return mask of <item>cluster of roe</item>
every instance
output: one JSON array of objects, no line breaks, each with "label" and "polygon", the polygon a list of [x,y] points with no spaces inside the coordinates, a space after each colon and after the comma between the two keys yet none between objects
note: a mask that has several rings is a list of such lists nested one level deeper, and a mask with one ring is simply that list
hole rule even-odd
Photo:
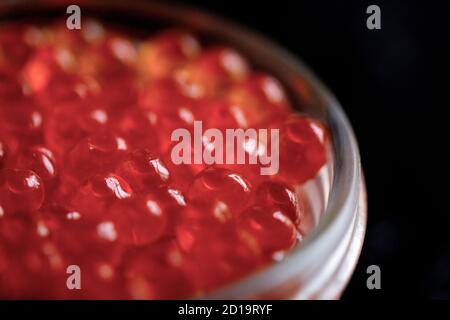
[{"label": "cluster of roe", "polygon": [[[317,175],[326,162],[326,128],[317,121],[293,112],[282,84],[271,75],[251,68],[249,63],[239,52],[226,45],[203,46],[190,32],[176,29],[163,30],[146,38],[138,38],[125,32],[104,26],[97,21],[85,19],[82,30],[68,30],[62,21],[40,25],[9,23],[0,26],[0,298],[78,298],[149,299],[193,297],[232,282],[280,259],[303,238],[300,229],[306,215],[296,189]],[[280,128],[280,171],[272,176],[258,176],[259,165],[232,165],[174,164],[171,160],[171,132],[178,128],[192,129],[194,120],[202,120],[205,128]],[[68,290],[66,269],[71,265],[78,265],[81,271],[81,290]]]}]

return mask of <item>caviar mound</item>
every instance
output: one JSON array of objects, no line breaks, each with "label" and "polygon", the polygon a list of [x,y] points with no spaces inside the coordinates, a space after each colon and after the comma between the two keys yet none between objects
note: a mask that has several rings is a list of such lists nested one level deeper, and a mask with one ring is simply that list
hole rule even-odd
[{"label": "caviar mound", "polygon": [[[235,281],[272,263],[277,263],[303,238],[308,218],[297,189],[317,175],[326,162],[327,129],[321,122],[294,112],[282,84],[271,75],[251,68],[251,62],[233,48],[219,44],[203,47],[201,41],[185,30],[168,29],[141,38],[87,18],[82,30],[67,30],[63,21],[37,25],[18,23],[2,24],[0,30],[0,298],[97,299],[155,299],[195,297]],[[223,133],[226,129],[279,128],[279,172],[274,175],[260,175],[260,163],[231,164],[176,163],[170,158],[173,145],[170,134],[180,127],[192,133],[196,120]],[[68,267],[76,265],[81,269],[81,290],[73,290],[67,285]],[[253,138],[238,146],[247,157],[260,153]],[[202,138],[205,149],[209,142]]]}]

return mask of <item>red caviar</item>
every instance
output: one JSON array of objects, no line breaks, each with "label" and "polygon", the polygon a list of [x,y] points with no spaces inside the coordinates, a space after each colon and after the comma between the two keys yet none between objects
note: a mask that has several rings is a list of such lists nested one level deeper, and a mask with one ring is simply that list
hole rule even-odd
[{"label": "red caviar", "polygon": [[[92,21],[87,19],[82,30],[66,30],[62,21],[43,26],[7,24],[0,27],[0,298],[95,298],[148,299],[192,297],[234,281],[280,259],[303,238],[305,213],[297,188],[315,177],[326,162],[327,133],[324,125],[315,120],[294,113],[282,84],[270,75],[251,69],[250,64],[240,53],[227,46],[202,47],[199,40],[185,30],[165,30],[142,40]],[[192,129],[194,121],[204,121],[205,128],[229,129],[280,128],[280,166],[278,174],[261,176],[257,164],[234,165],[174,164],[170,156],[172,131],[178,128]],[[81,290],[68,290],[66,268],[75,264],[81,268]]]}]

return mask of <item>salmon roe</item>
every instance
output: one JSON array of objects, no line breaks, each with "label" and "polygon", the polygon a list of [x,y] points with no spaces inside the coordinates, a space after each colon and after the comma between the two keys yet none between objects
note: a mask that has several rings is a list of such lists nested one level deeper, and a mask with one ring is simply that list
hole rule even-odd
[{"label": "salmon roe", "polygon": [[[233,48],[221,44],[204,47],[196,37],[185,30],[168,29],[144,39],[85,18],[81,30],[67,30],[63,21],[44,24],[7,23],[0,26],[0,298],[16,298],[157,299],[194,297],[234,281],[279,260],[302,239],[306,214],[298,190],[305,182],[316,177],[326,162],[327,131],[323,124],[293,111],[283,85],[270,74],[252,69],[249,61]],[[259,164],[174,164],[171,158],[171,133],[178,128],[192,129],[195,120],[201,120],[205,128],[279,128],[279,171],[276,175],[259,176]],[[67,268],[72,265],[80,266],[81,274],[81,290],[70,290],[67,286]]]}]

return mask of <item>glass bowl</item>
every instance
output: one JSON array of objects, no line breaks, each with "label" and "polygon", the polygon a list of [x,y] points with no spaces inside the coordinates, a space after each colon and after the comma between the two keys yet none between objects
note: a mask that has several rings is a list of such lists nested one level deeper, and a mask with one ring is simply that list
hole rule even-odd
[{"label": "glass bowl", "polygon": [[[299,190],[307,199],[312,213],[317,219],[317,224],[300,245],[291,250],[283,261],[271,265],[237,281],[200,297],[204,299],[335,299],[340,297],[353,272],[362,247],[366,225],[366,193],[357,143],[351,127],[339,103],[333,95],[299,59],[262,36],[226,20],[195,8],[148,1],[132,1],[80,0],[76,3],[81,7],[82,21],[84,16],[95,16],[108,23],[112,23],[138,30],[152,30],[156,28],[175,25],[192,30],[205,41],[212,39],[229,44],[245,55],[254,66],[270,72],[281,80],[287,89],[294,107],[301,107],[301,111],[326,123],[331,133],[331,140],[329,148],[329,164],[323,168],[317,178],[309,182]],[[28,1],[10,0],[0,2],[0,21],[22,19],[40,19],[66,15],[66,9],[73,1],[32,0]]]}]

